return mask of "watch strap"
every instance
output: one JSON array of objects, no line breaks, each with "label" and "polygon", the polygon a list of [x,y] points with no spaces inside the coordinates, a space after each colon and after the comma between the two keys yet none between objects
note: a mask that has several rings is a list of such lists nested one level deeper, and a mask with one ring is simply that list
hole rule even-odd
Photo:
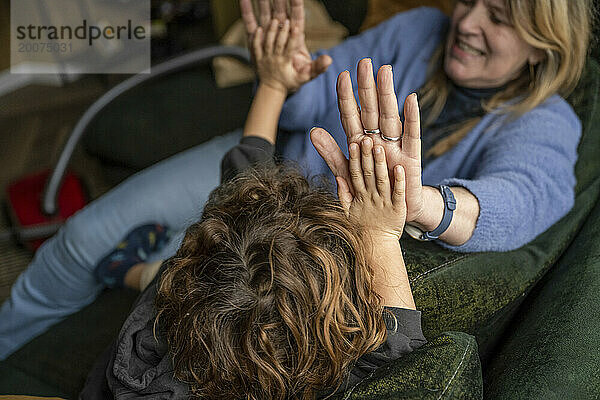
[{"label": "watch strap", "polygon": [[439,185],[438,187],[443,198],[444,202],[444,211],[442,219],[438,227],[431,231],[422,233],[420,240],[430,241],[437,239],[447,230],[451,223],[453,217],[453,213],[456,208],[456,201],[452,191],[448,186],[444,185]]}]

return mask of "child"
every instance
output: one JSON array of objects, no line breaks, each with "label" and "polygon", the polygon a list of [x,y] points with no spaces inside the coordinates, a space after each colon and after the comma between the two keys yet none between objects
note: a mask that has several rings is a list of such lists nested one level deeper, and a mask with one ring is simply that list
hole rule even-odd
[{"label": "child", "polygon": [[349,389],[380,366],[425,343],[398,241],[406,218],[403,168],[395,167],[391,185],[384,151],[369,138],[350,146],[350,182],[338,179],[339,200],[324,187],[314,186],[292,168],[273,163],[277,119],[287,92],[303,78],[282,54],[294,47],[300,37],[286,22],[280,26],[273,22],[264,36],[260,28],[252,41],[260,82],[240,143],[222,159],[223,184],[212,193],[200,221],[190,226],[176,255],[162,264],[159,275],[142,294],[125,324],[114,347],[100,360],[88,380],[81,398],[114,397],[118,399],[136,397],[161,398],[284,399],[293,398],[310,399]]}]

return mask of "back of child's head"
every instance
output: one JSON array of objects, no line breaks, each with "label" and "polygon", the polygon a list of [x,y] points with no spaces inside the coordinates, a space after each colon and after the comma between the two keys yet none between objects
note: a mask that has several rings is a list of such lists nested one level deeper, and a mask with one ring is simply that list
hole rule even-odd
[{"label": "back of child's head", "polygon": [[205,398],[266,399],[313,398],[318,391],[338,387],[357,358],[380,345],[386,337],[380,300],[373,290],[373,272],[366,261],[360,226],[350,222],[335,196],[325,188],[312,185],[293,168],[272,166],[254,169],[221,186],[212,193],[200,221],[190,227],[180,248],[163,275],[157,299],[158,324],[171,352],[176,378],[189,383],[194,395]]}]

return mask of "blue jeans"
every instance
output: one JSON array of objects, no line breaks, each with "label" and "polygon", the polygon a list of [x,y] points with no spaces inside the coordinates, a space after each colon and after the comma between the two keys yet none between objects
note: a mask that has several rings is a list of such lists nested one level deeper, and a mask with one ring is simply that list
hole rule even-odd
[{"label": "blue jeans", "polygon": [[46,242],[37,252],[32,262],[12,286],[10,297],[2,305],[0,312],[0,360],[5,358],[32,338],[42,333],[51,326],[94,301],[104,287],[94,279],[93,271],[97,263],[116,246],[123,237],[134,227],[150,222],[159,222],[178,232],[167,246],[149,260],[166,259],[175,253],[182,239],[186,227],[198,220],[210,192],[220,183],[220,162],[225,153],[239,142],[242,131],[234,131],[169,158],[133,176],[71,217],[58,233]]}]

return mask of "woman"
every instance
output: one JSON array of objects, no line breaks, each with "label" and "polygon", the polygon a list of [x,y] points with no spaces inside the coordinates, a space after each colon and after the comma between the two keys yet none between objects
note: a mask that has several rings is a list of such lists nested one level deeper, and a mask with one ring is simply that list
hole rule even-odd
[{"label": "woman", "polygon": [[[336,176],[347,177],[345,158],[335,143],[359,141],[366,132],[380,130],[386,137],[399,138],[402,130],[397,112],[390,116],[379,113],[371,63],[367,60],[360,63],[358,69],[358,93],[362,107],[359,114],[355,110],[349,73],[343,74],[337,82],[338,98],[350,103],[350,114],[343,114],[341,127],[331,110],[336,104],[334,81],[338,72],[351,68],[357,58],[367,53],[377,65],[392,64],[397,79],[391,84],[391,70],[379,70],[378,82],[386,92],[380,103],[394,90],[400,99],[419,89],[425,118],[423,152],[428,157],[421,173],[419,153],[404,154],[397,142],[384,143],[392,164],[401,163],[408,172],[408,222],[426,232],[437,230],[440,244],[458,251],[505,251],[517,248],[530,241],[560,219],[573,205],[575,180],[573,172],[581,127],[572,109],[559,95],[566,96],[576,85],[585,61],[590,29],[590,3],[586,1],[523,1],[479,0],[457,2],[450,21],[437,10],[421,8],[397,15],[375,28],[347,41],[316,60],[316,69],[333,61],[324,75],[308,83],[286,102],[280,127],[294,133],[282,138],[286,143],[281,149],[285,157],[298,160],[316,174],[327,172],[318,151]],[[445,208],[442,194],[437,185],[449,186],[457,200],[450,226],[441,226]],[[247,32],[251,35],[256,25],[248,0],[243,0]],[[315,125],[327,127],[335,140],[320,130],[313,132],[314,152],[303,132]],[[267,7],[263,5],[259,21],[264,21]]]},{"label": "woman", "polygon": [[[153,397],[229,399],[307,399],[352,387],[376,368],[426,343],[421,331],[420,312],[416,311],[399,243],[406,215],[404,172],[398,165],[394,173],[394,191],[390,186],[384,150],[367,139],[352,148],[353,188],[357,194],[340,203],[328,188],[311,185],[296,169],[273,163],[278,120],[289,82],[297,75],[284,51],[296,43],[286,20],[281,29],[272,22],[265,43],[257,43],[256,62],[260,80],[240,143],[226,154],[222,162],[222,184],[211,194],[200,220],[189,227],[178,253],[162,265],[162,275],[139,298],[112,348],[97,362],[80,397],[86,399]],[[364,176],[378,176],[380,184]]]},{"label": "woman", "polygon": [[[395,141],[383,142],[380,134],[372,134],[373,139],[384,146],[391,165],[402,164],[407,172],[407,192],[408,222],[435,237],[441,220],[448,222],[450,211],[432,185],[447,184],[456,198],[458,205],[438,243],[462,251],[505,250],[523,245],[563,216],[573,204],[574,166],[581,127],[571,108],[556,93],[566,94],[576,82],[584,63],[590,26],[590,6],[587,0],[507,0],[458,1],[451,21],[436,10],[422,8],[404,13],[312,60],[302,39],[291,56],[298,75],[298,91],[285,102],[280,126],[290,132],[280,135],[278,146],[285,158],[299,161],[312,174],[327,172],[326,162],[343,185],[348,181],[347,162],[336,144],[320,130],[313,131],[312,138],[325,163],[308,142],[307,130],[316,125],[327,127],[337,142],[360,140],[365,131],[381,130],[385,137],[396,139],[401,133],[397,114],[379,116],[375,104],[384,106],[394,90],[400,99],[422,87],[421,103],[426,113],[424,139],[439,134],[442,138],[422,153],[438,156],[428,159],[422,174],[422,188],[419,181],[421,168],[416,147],[409,153]],[[104,286],[93,278],[94,266],[134,227],[154,220],[181,232],[198,217],[209,192],[218,185],[218,165],[225,152],[239,141],[240,132],[219,137],[137,174],[71,218],[63,229],[40,249],[26,272],[19,277],[0,312],[0,359],[48,327],[93,301]],[[368,60],[359,65],[359,83],[362,107],[360,120],[353,103],[348,73],[342,74],[337,85],[346,136],[338,121],[334,78],[338,72],[351,68],[361,56],[371,56],[377,64],[391,64],[396,72],[392,90],[390,69],[385,67],[379,74],[381,98],[376,102]],[[287,14],[284,0],[275,0],[272,12],[268,0],[261,0],[259,20],[250,17],[248,1],[241,2],[249,33],[275,19],[283,23]],[[289,12],[293,34],[303,36],[302,0],[292,0]],[[181,241],[181,234],[153,258],[165,259],[173,254]],[[465,119],[474,127],[465,135],[458,129],[440,133],[439,127],[448,124],[464,126]],[[485,110],[504,102],[509,107],[491,112]],[[426,69],[431,60],[434,70],[426,83]],[[439,47],[445,50],[437,61],[434,55]],[[469,106],[463,110],[452,106],[463,102]],[[419,121],[407,120],[407,126],[415,126]],[[472,107],[483,100],[485,107]],[[444,190],[449,206],[451,196]]]}]

